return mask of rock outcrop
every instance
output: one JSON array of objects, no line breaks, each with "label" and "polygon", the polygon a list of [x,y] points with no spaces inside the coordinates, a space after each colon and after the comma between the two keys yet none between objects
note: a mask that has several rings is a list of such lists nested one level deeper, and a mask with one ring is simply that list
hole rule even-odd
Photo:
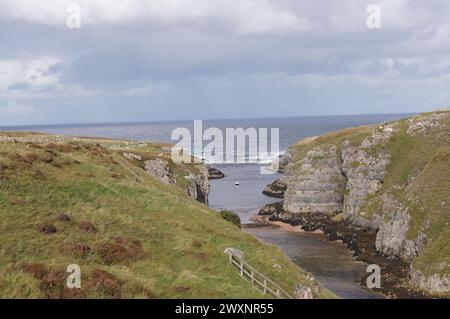
[{"label": "rock outcrop", "polygon": [[286,167],[292,159],[293,153],[289,150],[287,150],[287,151],[280,155],[271,162],[269,166],[267,166],[267,170],[275,172],[284,173]]},{"label": "rock outcrop", "polygon": [[286,167],[292,159],[293,155],[289,150],[279,156],[278,161],[278,172],[282,173],[284,172]]},{"label": "rock outcrop", "polygon": [[199,172],[195,174],[191,173],[184,178],[190,181],[187,188],[187,194],[191,197],[204,204],[208,205],[208,197],[210,189],[210,183],[208,173],[208,169],[203,165],[201,165]]},{"label": "rock outcrop", "polygon": [[[143,169],[158,180],[165,184],[172,185],[176,185],[181,187],[185,186],[186,193],[192,198],[204,204],[208,205],[208,199],[210,188],[210,181],[209,170],[207,166],[202,164],[194,165],[183,167],[188,174],[184,176],[180,176],[173,171],[171,167],[170,159],[162,158],[155,158],[146,160],[142,160],[141,156],[137,154],[127,152],[123,154],[127,159],[140,161],[143,165]],[[177,179],[183,178],[183,182],[179,182]]]},{"label": "rock outcrop", "polygon": [[305,287],[302,285],[298,284],[295,286],[294,293],[294,298],[297,299],[314,299],[313,293],[310,287]]},{"label": "rock outcrop", "polygon": [[172,175],[170,167],[168,164],[167,160],[161,159],[154,159],[150,160],[143,161],[144,165],[144,170],[148,172],[148,173],[162,182],[171,185],[176,184],[176,180]]},{"label": "rock outcrop", "polygon": [[207,165],[208,175],[210,180],[215,179],[221,179],[225,177],[225,174],[218,169],[209,165]]},{"label": "rock outcrop", "polygon": [[276,214],[280,212],[281,211],[283,206],[283,202],[279,202],[275,203],[267,204],[259,210],[258,215],[264,216],[265,215],[271,216]]},{"label": "rock outcrop", "polygon": [[333,145],[325,149],[321,148],[315,148],[308,152],[304,158],[294,165],[289,165],[286,169],[287,178],[286,179],[287,188],[284,197],[284,210],[292,213],[302,213],[311,212],[331,214],[342,211],[343,205],[343,196],[345,185],[345,180],[341,170],[342,163],[336,147]]},{"label": "rock outcrop", "polygon": [[270,184],[266,186],[262,193],[267,196],[272,197],[279,198],[283,198],[287,187],[286,183],[281,179],[277,179],[277,180]]},{"label": "rock outcrop", "polygon": [[357,223],[367,226],[365,222],[366,213],[362,209],[367,203],[367,197],[374,194],[381,188],[389,161],[389,155],[380,145],[385,142],[391,137],[393,130],[391,126],[388,126],[376,131],[364,140],[361,145],[355,146],[351,144],[350,140],[344,140],[342,144],[341,156],[342,160],[341,170],[346,179],[343,213],[346,218],[351,218]]},{"label": "rock outcrop", "polygon": [[[412,266],[409,274],[412,285],[422,290],[427,291],[431,291],[437,294],[441,294],[444,296],[447,294],[450,286],[450,276],[446,275],[434,274],[426,274],[420,270],[416,270]],[[443,265],[443,269],[445,266],[448,270],[449,265]]]},{"label": "rock outcrop", "polygon": [[426,243],[426,236],[421,232],[413,241],[407,238],[411,218],[408,212],[408,209],[390,196],[385,195],[382,196],[383,204],[383,211],[387,212],[391,212],[391,214],[385,214],[380,223],[376,238],[375,246],[377,250],[387,256],[393,256],[400,257],[407,260],[411,260],[419,255]]}]

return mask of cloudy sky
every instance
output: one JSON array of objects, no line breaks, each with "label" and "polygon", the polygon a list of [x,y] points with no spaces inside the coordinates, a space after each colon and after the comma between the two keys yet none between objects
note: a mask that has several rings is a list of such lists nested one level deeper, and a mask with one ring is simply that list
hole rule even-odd
[{"label": "cloudy sky", "polygon": [[[173,119],[195,119],[410,112],[423,111],[450,105],[450,2],[446,0],[344,0],[340,1],[326,0],[127,0],[0,0],[0,125],[168,120]],[[369,29],[366,24],[368,4],[378,4],[381,9],[381,29]],[[81,29],[71,29],[66,26],[69,4],[77,4],[81,9]]]}]

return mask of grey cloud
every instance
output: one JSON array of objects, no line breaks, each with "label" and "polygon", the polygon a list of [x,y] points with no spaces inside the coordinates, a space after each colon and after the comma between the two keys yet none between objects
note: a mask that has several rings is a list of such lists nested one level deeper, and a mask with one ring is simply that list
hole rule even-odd
[{"label": "grey cloud", "polygon": [[[245,0],[239,10],[232,7],[238,2],[222,1],[175,1],[175,8],[171,11],[162,4],[148,8],[139,0],[129,1],[130,10],[106,10],[93,0],[89,18],[78,31],[65,28],[64,17],[59,16],[60,9],[47,5],[29,12],[22,8],[7,16],[16,3],[6,0],[0,4],[0,70],[0,104],[19,100],[21,105],[33,105],[36,113],[10,115],[0,120],[0,124],[47,122],[132,120],[207,117],[269,116],[315,114],[373,113],[427,110],[431,105],[441,106],[448,103],[450,93],[441,92],[450,76],[450,64],[447,52],[450,48],[450,3],[443,0],[424,1],[402,0],[378,1],[386,11],[381,30],[370,30],[365,27],[366,5],[374,1],[327,1],[261,0],[258,6],[254,0]],[[45,80],[38,81],[35,74],[27,74],[26,68],[9,78],[1,72],[1,66],[12,60],[27,61],[47,58],[53,61],[40,74]],[[39,15],[40,9],[47,14],[47,20]],[[79,1],[84,6],[89,2]],[[16,0],[25,3],[29,0]]]}]

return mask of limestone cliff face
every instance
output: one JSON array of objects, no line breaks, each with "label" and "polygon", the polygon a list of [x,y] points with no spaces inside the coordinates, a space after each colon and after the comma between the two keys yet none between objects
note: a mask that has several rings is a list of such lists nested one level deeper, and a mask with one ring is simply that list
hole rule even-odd
[{"label": "limestone cliff face", "polygon": [[195,173],[191,173],[184,178],[192,182],[188,184],[187,190],[187,194],[191,197],[204,204],[208,205],[208,197],[210,189],[210,184],[208,170],[207,166],[201,165],[199,172]]},{"label": "limestone cliff face", "polygon": [[364,226],[368,226],[365,222],[366,213],[363,208],[367,202],[367,197],[374,194],[381,188],[389,161],[389,154],[382,148],[377,147],[389,139],[392,134],[393,130],[392,126],[388,126],[380,130],[373,133],[362,142],[361,145],[355,146],[348,140],[343,140],[341,153],[342,163],[341,170],[346,179],[343,213],[345,218],[350,218],[355,222]]},{"label": "limestone cliff face", "polygon": [[282,173],[286,170],[285,169],[292,159],[293,154],[288,150],[286,152],[279,156],[278,161],[278,170],[281,174]]},{"label": "limestone cliff face", "polygon": [[[450,170],[450,111],[420,115],[409,119],[377,126],[355,129],[311,139],[306,143],[300,143],[290,149],[289,163],[284,165],[284,175],[282,180],[286,185],[284,196],[283,211],[290,214],[319,213],[332,217],[338,214],[357,227],[369,228],[377,232],[375,244],[377,251],[387,256],[395,256],[412,263],[428,246],[430,242],[442,242],[442,233],[448,233],[450,215],[449,202],[450,186],[448,174]],[[429,263],[436,264],[437,274],[411,268],[410,275],[411,283],[417,287],[433,293],[450,292],[450,266],[447,261],[450,256],[438,251],[437,256]],[[432,228],[441,228],[441,233],[436,233]]]},{"label": "limestone cliff face", "polygon": [[383,219],[381,220],[377,234],[375,245],[377,250],[388,256],[396,256],[407,260],[411,260],[419,255],[426,243],[426,236],[422,233],[418,234],[415,239],[408,239],[408,233],[410,225],[411,217],[408,212],[408,208],[403,205],[388,195],[382,195],[383,206],[382,211],[385,212],[389,212],[389,214],[385,214]]},{"label": "limestone cliff face", "polygon": [[298,163],[286,167],[286,180],[287,188],[284,197],[284,210],[293,213],[300,213],[313,212],[331,214],[342,211],[343,207],[343,197],[345,185],[345,179],[341,172],[342,163],[336,147],[337,146],[333,145],[326,148],[315,148],[308,152],[304,158]]},{"label": "limestone cliff face", "polygon": [[[418,270],[413,267],[411,267],[409,275],[410,275],[411,282],[413,286],[417,287],[422,290],[444,295],[448,293],[450,285],[450,276],[446,275],[434,274],[426,274],[420,270]],[[443,266],[448,267],[448,264]]]},{"label": "limestone cliff face", "polygon": [[167,161],[163,159],[154,159],[150,160],[147,160],[143,162],[144,164],[144,168],[148,173],[162,182],[171,185],[176,184],[176,180],[173,176],[172,178],[172,173]]}]

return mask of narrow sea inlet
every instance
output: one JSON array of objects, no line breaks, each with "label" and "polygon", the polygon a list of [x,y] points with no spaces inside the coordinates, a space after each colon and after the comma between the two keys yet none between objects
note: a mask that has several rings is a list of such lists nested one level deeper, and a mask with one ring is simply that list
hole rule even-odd
[{"label": "narrow sea inlet", "polygon": [[[277,178],[280,174],[268,175],[260,175],[259,166],[250,164],[241,165],[229,165],[217,166],[226,176],[223,180],[211,180],[211,191],[209,199],[210,207],[217,210],[226,209],[234,211],[240,215],[243,226],[243,230],[253,235],[263,241],[277,246],[284,251],[289,258],[303,269],[309,272],[326,287],[342,298],[382,298],[382,296],[362,287],[360,282],[365,273],[367,264],[358,261],[354,261],[352,252],[344,244],[328,241],[325,235],[316,233],[295,232],[280,228],[265,226],[252,227],[250,217],[264,205],[278,200],[266,196],[261,193],[265,185]],[[235,181],[239,181],[239,186],[235,186]]]}]

